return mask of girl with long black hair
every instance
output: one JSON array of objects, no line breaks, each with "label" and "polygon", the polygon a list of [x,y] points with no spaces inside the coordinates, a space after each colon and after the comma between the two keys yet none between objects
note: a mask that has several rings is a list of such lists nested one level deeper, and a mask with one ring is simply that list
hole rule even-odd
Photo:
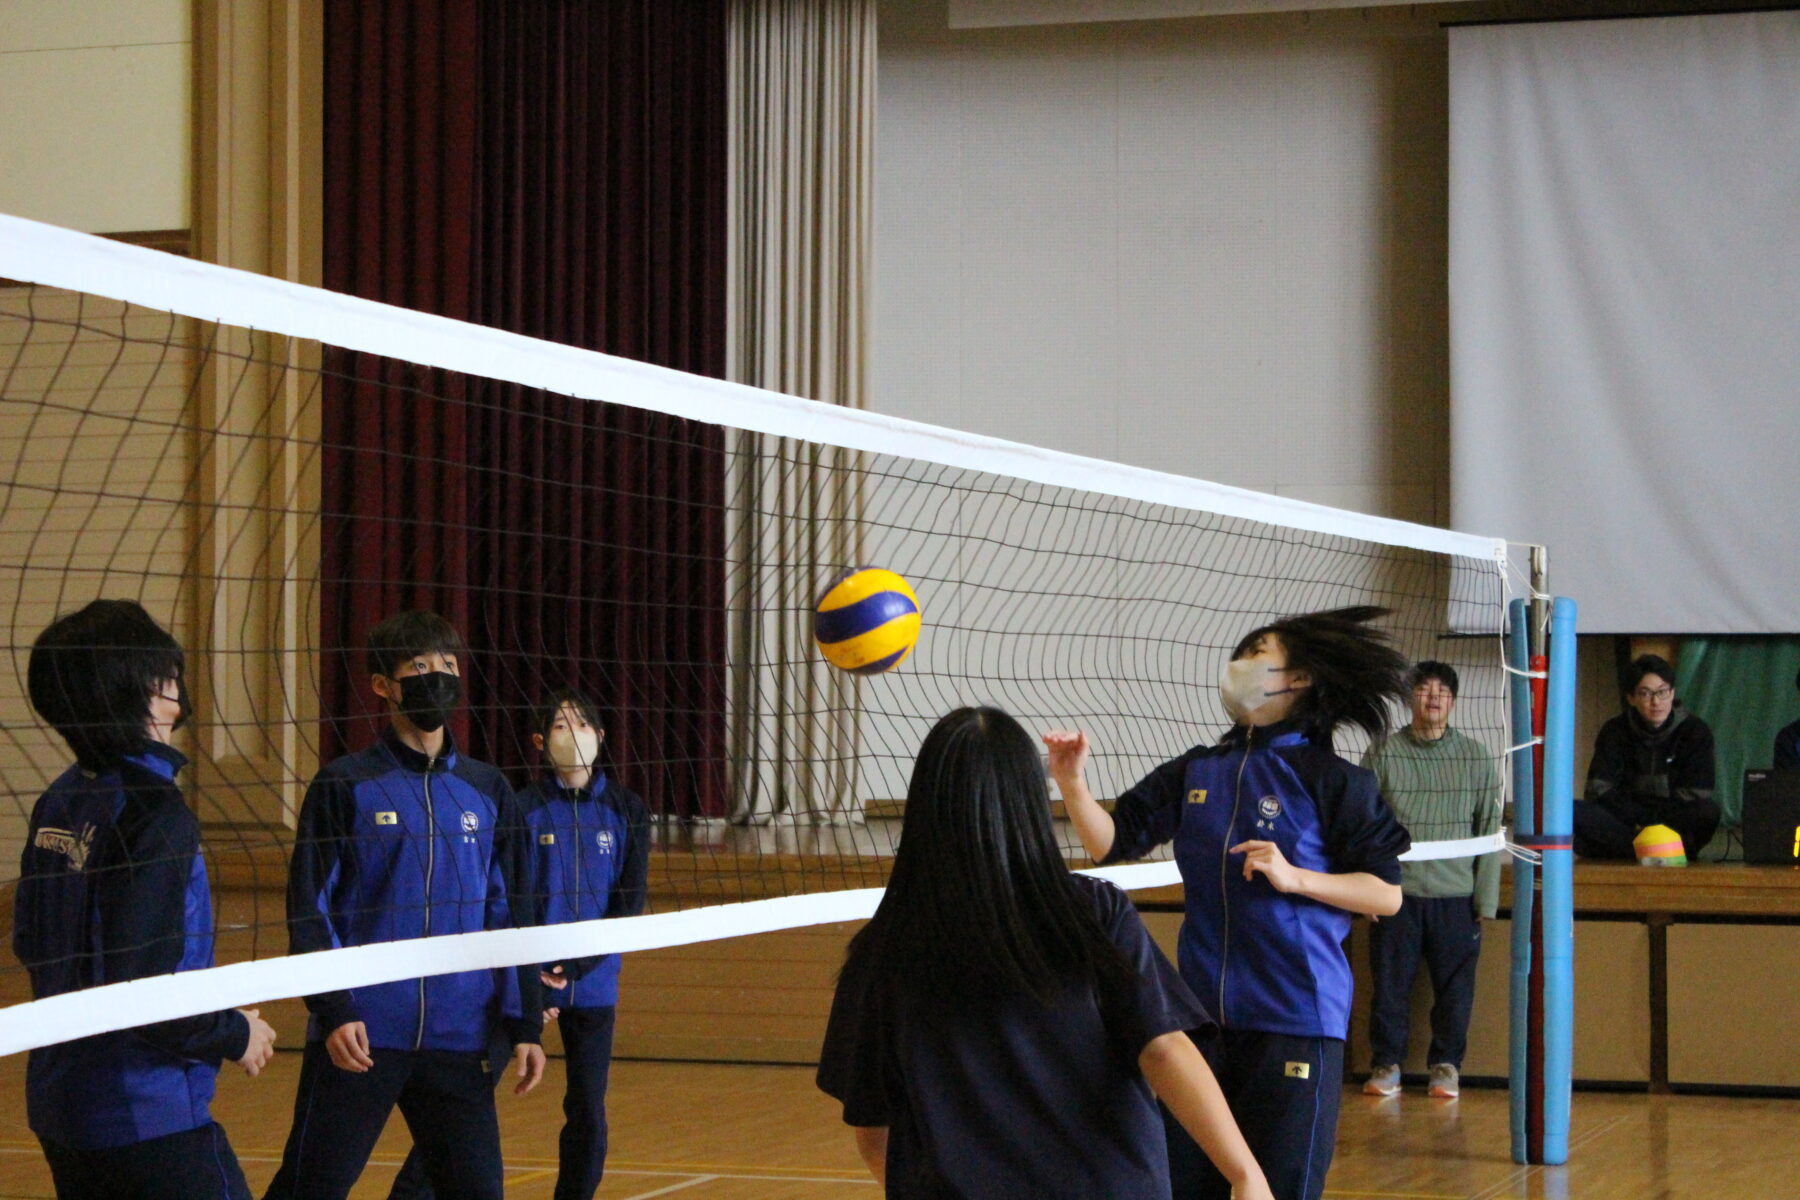
[{"label": "girl with long black hair", "polygon": [[1169,1194],[1166,1151],[1153,1089],[1245,1199],[1268,1197],[1267,1187],[1214,1079],[1185,1030],[1206,1028],[1211,1019],[1149,937],[1124,892],[1110,884],[1069,873],[1053,833],[1041,760],[1033,740],[1013,718],[994,708],[961,708],[937,722],[918,753],[890,883],[874,918],[852,941],[838,984],[819,1069],[819,1087],[842,1102],[864,1160],[892,1197],[1105,1197],[1109,1200],[1164,1200]]},{"label": "girl with long black hair", "polygon": [[[1083,777],[1089,741],[1081,732],[1046,733],[1051,770],[1084,846],[1100,863],[1136,858],[1171,840],[1186,889],[1178,956],[1182,977],[1212,1009],[1220,1030],[1205,1052],[1274,1192],[1281,1200],[1318,1200],[1334,1149],[1352,986],[1344,945],[1353,914],[1391,915],[1401,903],[1399,858],[1411,842],[1380,796],[1374,775],[1334,754],[1331,735],[1342,726],[1357,726],[1376,738],[1388,730],[1391,704],[1404,700],[1407,663],[1370,624],[1386,610],[1356,607],[1286,618],[1251,631],[1239,642],[1220,680],[1221,697],[1234,726],[1217,745],[1202,745],[1161,766],[1120,798],[1110,814],[1096,802]],[[1169,1131],[1174,1196],[1224,1198],[1229,1186],[1172,1125]]]}]

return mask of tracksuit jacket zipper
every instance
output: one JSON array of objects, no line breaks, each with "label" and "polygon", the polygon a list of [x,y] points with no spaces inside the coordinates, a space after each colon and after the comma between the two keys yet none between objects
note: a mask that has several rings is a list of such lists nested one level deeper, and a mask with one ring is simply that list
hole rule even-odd
[{"label": "tracksuit jacket zipper", "polygon": [[1226,981],[1229,962],[1231,914],[1229,899],[1229,849],[1232,843],[1241,799],[1241,786],[1254,736],[1254,726],[1247,728],[1244,749],[1235,781],[1232,813],[1221,846],[1221,872],[1222,930],[1219,981],[1218,1019],[1222,1028],[1229,1025],[1226,1015]]},{"label": "tracksuit jacket zipper", "polygon": [[[578,793],[576,798],[571,800],[571,820],[573,832],[575,855],[575,878],[574,883],[575,905],[575,918],[578,922],[582,917],[580,907],[585,881],[582,862],[582,836],[579,822],[580,806]],[[567,1004],[571,1009],[576,1007],[576,990],[579,984],[571,980],[568,986],[569,994]]]},{"label": "tracksuit jacket zipper", "polygon": [[[430,783],[431,775],[436,760],[434,756],[428,759],[423,778],[423,788],[427,817],[427,858],[424,895],[423,937],[429,937],[431,933],[431,917],[432,887],[435,863],[436,828],[434,806]],[[426,1022],[426,980],[422,976],[418,982],[419,1009],[417,1030],[414,1051],[421,1049]]]}]

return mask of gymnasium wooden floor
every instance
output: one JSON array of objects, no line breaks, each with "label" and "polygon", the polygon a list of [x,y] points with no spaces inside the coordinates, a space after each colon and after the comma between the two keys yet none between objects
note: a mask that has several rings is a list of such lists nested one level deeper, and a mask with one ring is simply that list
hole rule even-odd
[{"label": "gymnasium wooden floor", "polygon": [[[1575,1097],[1572,1165],[1562,1169],[1518,1168],[1508,1160],[1506,1093],[1473,1089],[1457,1102],[1432,1101],[1414,1093],[1382,1101],[1346,1093],[1337,1156],[1326,1195],[1334,1200],[1498,1200],[1516,1197],[1585,1200],[1775,1200],[1800,1196],[1800,1100],[1582,1093]],[[612,1093],[612,1147],[602,1200],[638,1200],[675,1195],[685,1200],[820,1200],[877,1196],[831,1103],[814,1090],[810,1067],[619,1062],[615,1066]],[[216,1112],[227,1126],[255,1192],[269,1182],[284,1138],[300,1058],[283,1052],[261,1080],[223,1073]],[[535,1200],[551,1196],[561,1087],[560,1063],[554,1060],[545,1084],[530,1098],[500,1097],[508,1165],[507,1197]],[[24,1123],[22,1055],[0,1061],[0,1198],[50,1197],[49,1174]],[[403,1123],[393,1120],[355,1196],[382,1200],[407,1144]]]}]

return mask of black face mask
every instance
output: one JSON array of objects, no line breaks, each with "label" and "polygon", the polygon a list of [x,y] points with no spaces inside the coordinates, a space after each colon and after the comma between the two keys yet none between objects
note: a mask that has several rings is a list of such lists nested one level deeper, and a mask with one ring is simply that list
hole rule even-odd
[{"label": "black face mask", "polygon": [[400,685],[399,711],[421,732],[430,733],[442,728],[461,696],[461,684],[458,676],[446,672],[434,671],[403,677],[397,681]]},{"label": "black face mask", "polygon": [[177,700],[180,714],[171,726],[171,732],[180,730],[187,725],[193,714],[193,709],[183,677],[177,675]]}]

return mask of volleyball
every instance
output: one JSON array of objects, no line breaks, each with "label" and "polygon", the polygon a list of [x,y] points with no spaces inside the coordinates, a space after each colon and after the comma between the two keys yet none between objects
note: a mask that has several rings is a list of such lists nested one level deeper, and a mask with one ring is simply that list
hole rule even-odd
[{"label": "volleyball", "polygon": [[1641,830],[1634,839],[1633,847],[1641,866],[1687,866],[1687,859],[1681,838],[1675,831],[1664,825],[1651,825]]},{"label": "volleyball", "polygon": [[858,674],[869,675],[887,672],[905,660],[916,644],[923,620],[917,597],[906,580],[894,572],[874,567],[858,567],[836,578],[819,598],[814,611],[814,637],[823,656],[835,667]]}]

